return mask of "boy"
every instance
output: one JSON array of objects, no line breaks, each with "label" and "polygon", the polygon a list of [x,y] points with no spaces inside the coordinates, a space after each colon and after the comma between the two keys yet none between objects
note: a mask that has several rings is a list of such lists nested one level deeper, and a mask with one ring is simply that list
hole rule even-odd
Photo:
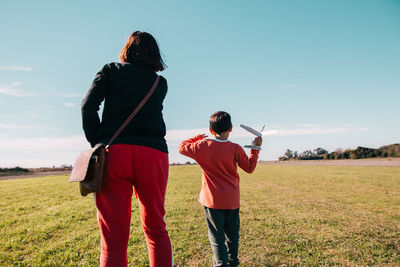
[{"label": "boy", "polygon": [[[215,136],[215,139],[204,139],[208,136],[201,134],[182,142],[179,147],[179,153],[196,160],[202,169],[202,187],[199,198],[199,202],[204,206],[208,230],[209,239],[213,253],[213,266],[235,266],[239,265],[238,254],[239,228],[240,223],[239,216],[240,199],[239,180],[239,176],[237,170],[237,165],[248,173],[252,173],[256,167],[259,151],[252,149],[248,158],[241,146],[227,140],[232,129],[231,117],[228,113],[221,111],[213,113],[210,119],[210,133]],[[257,137],[254,141],[254,145],[261,146],[262,142],[262,137]]]}]

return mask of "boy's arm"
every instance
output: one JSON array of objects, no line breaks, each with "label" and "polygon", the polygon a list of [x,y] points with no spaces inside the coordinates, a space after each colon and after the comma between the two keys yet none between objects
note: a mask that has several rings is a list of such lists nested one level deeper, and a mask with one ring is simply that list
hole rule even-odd
[{"label": "boy's arm", "polygon": [[251,149],[250,154],[250,156],[248,157],[242,147],[238,145],[237,154],[237,160],[239,167],[243,169],[244,171],[248,173],[252,173],[255,169],[257,164],[258,158],[259,150],[257,150]]},{"label": "boy's arm", "polygon": [[203,139],[207,137],[207,136],[203,134],[200,134],[193,137],[182,142],[179,146],[178,150],[180,154],[196,159],[196,156],[198,156],[198,152],[200,147],[198,141]]}]

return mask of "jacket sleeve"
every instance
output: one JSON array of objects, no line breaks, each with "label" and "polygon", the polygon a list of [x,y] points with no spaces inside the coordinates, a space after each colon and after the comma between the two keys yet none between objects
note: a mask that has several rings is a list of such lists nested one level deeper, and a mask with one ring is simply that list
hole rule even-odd
[{"label": "jacket sleeve", "polygon": [[180,154],[187,156],[195,160],[199,157],[200,143],[201,142],[197,142],[205,138],[204,137],[204,136],[199,134],[191,138],[184,141],[180,144],[178,149]]},{"label": "jacket sleeve", "polygon": [[255,150],[251,149],[249,158],[246,154],[244,150],[241,146],[238,145],[237,151],[236,154],[236,159],[240,168],[244,170],[244,171],[248,173],[252,173],[255,170],[257,163],[258,158],[259,150]]},{"label": "jacket sleeve", "polygon": [[85,133],[86,138],[92,147],[97,143],[97,135],[100,125],[100,119],[98,113],[101,102],[104,100],[106,94],[107,84],[107,79],[106,74],[108,69],[108,65],[105,65],[96,75],[85,97],[82,102],[81,109],[83,129]]}]

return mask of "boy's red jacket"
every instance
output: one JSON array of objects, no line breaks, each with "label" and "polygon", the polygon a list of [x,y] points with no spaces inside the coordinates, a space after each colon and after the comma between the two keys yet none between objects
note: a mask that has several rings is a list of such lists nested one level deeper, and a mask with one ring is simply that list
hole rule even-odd
[{"label": "boy's red jacket", "polygon": [[202,187],[199,198],[199,202],[206,207],[217,209],[236,209],[240,207],[240,194],[239,183],[240,179],[237,170],[237,165],[249,174],[255,170],[258,158],[259,150],[251,150],[249,158],[246,154],[243,148],[239,145],[226,140],[206,139],[201,135],[196,136],[182,142],[179,147],[179,153],[194,159],[199,164],[202,169]]}]

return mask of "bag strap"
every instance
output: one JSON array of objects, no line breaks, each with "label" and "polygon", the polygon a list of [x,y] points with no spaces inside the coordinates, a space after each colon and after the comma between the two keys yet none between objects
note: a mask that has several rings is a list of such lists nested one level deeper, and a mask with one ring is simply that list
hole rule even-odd
[{"label": "bag strap", "polygon": [[155,90],[156,86],[157,87],[159,81],[159,77],[157,74],[157,77],[152,87],[145,97],[143,99],[130,115],[126,120],[120,127],[117,131],[109,141],[107,145],[106,144],[106,149],[108,149],[108,148],[116,138],[139,111],[147,101]]}]

